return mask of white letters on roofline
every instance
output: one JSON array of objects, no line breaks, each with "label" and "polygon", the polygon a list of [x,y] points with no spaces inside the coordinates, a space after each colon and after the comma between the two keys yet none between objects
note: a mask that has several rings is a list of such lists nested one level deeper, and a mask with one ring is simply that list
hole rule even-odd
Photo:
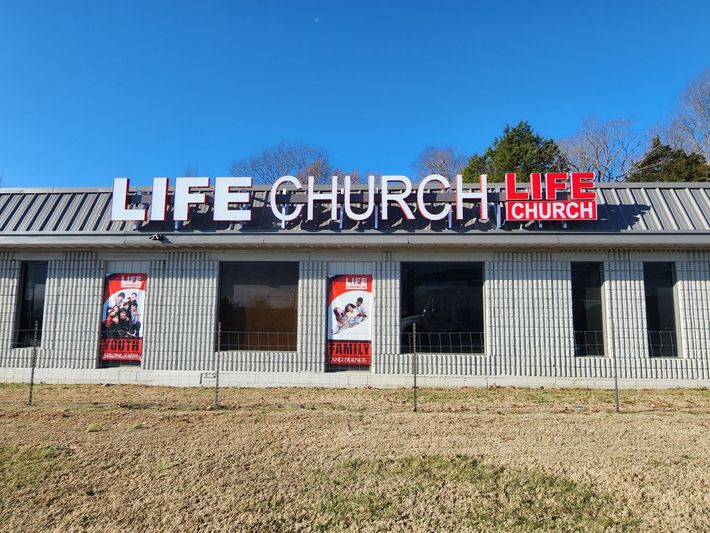
[{"label": "white letters on roofline", "polygon": [[431,213],[426,206],[424,199],[424,195],[426,188],[430,182],[437,182],[446,190],[450,189],[450,185],[447,179],[440,175],[430,175],[423,179],[417,190],[417,210],[426,218],[433,221],[436,220],[441,220],[447,217],[451,211],[451,204],[445,204],[444,208],[438,213]]},{"label": "white letters on roofline", "polygon": [[280,189],[284,184],[289,183],[293,185],[297,189],[301,189],[301,184],[299,180],[292,176],[283,176],[274,182],[270,194],[270,205],[272,212],[275,217],[283,222],[285,222],[293,220],[299,216],[302,210],[302,205],[295,206],[293,212],[289,214],[286,213],[286,209],[285,207],[280,210],[277,204],[277,195]]},{"label": "white letters on roofline", "polygon": [[150,221],[165,221],[167,217],[168,178],[164,177],[153,179],[153,192],[151,204],[150,217]]},{"label": "white letters on roofline", "polygon": [[[406,218],[410,220],[414,219],[414,216],[406,201],[412,189],[412,184],[408,177],[396,175],[383,175],[381,181],[381,204],[382,220],[388,220],[388,211],[389,203],[393,202],[397,204]],[[400,183],[404,185],[404,190],[396,193],[389,192],[389,183]]]},{"label": "white letters on roofline", "polygon": [[[333,175],[328,191],[316,190],[314,177],[309,177],[306,190],[296,177],[284,176],[276,180],[270,189],[269,202],[274,217],[284,223],[301,217],[305,207],[306,220],[313,220],[317,213],[315,203],[330,203],[330,219],[336,222],[339,218],[339,207],[343,207],[345,217],[355,221],[363,221],[371,217],[376,206],[378,192],[375,186],[375,177],[370,175],[367,181],[367,190],[362,192],[362,202],[358,202],[358,213],[353,208],[352,180],[350,176],[344,176],[342,190],[339,186],[340,178]],[[488,202],[486,176],[481,175],[479,192],[465,191],[461,175],[456,176],[453,202],[440,200],[441,208],[432,208],[424,203],[425,193],[430,189],[443,192],[451,190],[451,185],[445,177],[434,174],[423,179],[416,189],[417,214],[431,221],[445,219],[452,211],[454,202],[457,220],[463,219],[464,203],[478,202],[480,206],[480,219],[488,220]],[[214,185],[213,208],[213,220],[223,222],[243,222],[252,220],[251,206],[253,181],[251,177],[216,177]],[[416,217],[409,202],[413,187],[409,178],[401,175],[385,175],[380,178],[379,209],[382,221],[391,218],[393,209],[398,210],[404,218],[411,220]],[[210,177],[179,177],[175,180],[172,220],[177,221],[188,221],[193,206],[207,204],[210,181]],[[111,220],[130,221],[146,221],[147,207],[128,208],[129,182],[127,178],[116,178],[114,182]],[[149,221],[167,221],[169,178],[154,178]],[[287,193],[299,194],[300,198],[292,203],[279,203],[276,196]]]},{"label": "white letters on roofline", "polygon": [[456,216],[457,220],[463,220],[463,205],[466,200],[478,200],[480,204],[480,219],[484,221],[488,221],[488,208],[487,185],[487,175],[484,174],[479,177],[480,183],[480,192],[468,192],[464,191],[462,181],[462,175],[456,175]]},{"label": "white letters on roofline", "polygon": [[185,221],[189,219],[191,205],[203,204],[206,203],[206,192],[196,192],[192,189],[199,188],[205,189],[209,187],[210,177],[178,177],[176,180],[174,204],[174,220],[179,221]]},{"label": "white letters on roofline", "polygon": [[216,177],[215,182],[214,207],[214,221],[251,221],[251,209],[234,209],[229,206],[232,204],[250,204],[250,194],[247,192],[235,192],[233,189],[252,187],[252,177]]},{"label": "white letters on roofline", "polygon": [[344,207],[346,215],[353,221],[362,221],[366,220],[371,216],[375,206],[375,177],[371,175],[368,178],[368,187],[366,207],[364,212],[360,213],[356,213],[352,210],[351,201],[351,180],[350,176],[345,176],[344,195]]},{"label": "white letters on roofline", "polygon": [[331,189],[329,192],[322,193],[314,190],[315,182],[315,178],[311,175],[308,179],[307,215],[307,220],[313,220],[314,216],[314,203],[317,201],[330,202],[331,220],[335,221],[338,220],[337,205],[338,207],[338,176],[332,176]]},{"label": "white letters on roofline", "polygon": [[111,221],[145,221],[146,217],[146,210],[143,208],[127,208],[129,183],[129,178],[115,178],[113,184]]}]

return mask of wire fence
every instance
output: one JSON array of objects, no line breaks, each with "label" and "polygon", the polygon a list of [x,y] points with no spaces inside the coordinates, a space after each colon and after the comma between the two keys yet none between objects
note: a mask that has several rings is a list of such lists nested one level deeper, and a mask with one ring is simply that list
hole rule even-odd
[{"label": "wire fence", "polygon": [[219,345],[217,351],[296,351],[298,346],[298,332],[264,332],[258,331],[254,332],[242,331],[220,331],[218,334]]},{"label": "wire fence", "polygon": [[[487,378],[493,381],[513,376],[522,384],[529,376],[531,385],[535,385],[535,378],[584,378],[590,380],[614,380],[614,408],[620,412],[619,379],[708,379],[708,359],[693,361],[678,357],[677,333],[668,331],[647,331],[646,358],[609,356],[609,331],[574,331],[568,340],[556,332],[533,339],[506,363],[499,357],[486,355],[497,339],[486,339],[483,332],[461,331],[418,331],[415,323],[410,330],[389,337],[391,344],[386,351],[373,351],[373,342],[349,338],[325,340],[325,336],[292,331],[271,332],[223,331],[220,325],[212,332],[201,329],[164,331],[159,338],[144,346],[143,339],[132,330],[103,331],[98,339],[92,334],[58,334],[54,330],[42,333],[38,323],[35,328],[13,331],[9,350],[0,351],[0,368],[30,368],[28,402],[32,406],[37,369],[79,369],[98,370],[111,368],[160,371],[180,370],[193,372],[195,385],[213,389],[212,408],[220,408],[220,391],[224,386],[224,374],[232,372],[262,372],[285,376],[301,372],[321,373],[366,372],[392,376],[394,384],[411,386],[413,410],[417,410],[418,391],[423,378]],[[560,346],[567,346],[568,350],[560,355]],[[289,380],[281,380],[284,387]]]},{"label": "wire fence", "polygon": [[411,332],[401,333],[401,342],[400,344],[402,353],[418,352],[423,353],[460,354],[484,354],[484,332],[440,332],[416,331],[416,324]]},{"label": "wire fence", "polygon": [[649,353],[651,357],[674,357],[678,356],[678,352],[677,333],[674,331],[648,331],[648,337]]}]

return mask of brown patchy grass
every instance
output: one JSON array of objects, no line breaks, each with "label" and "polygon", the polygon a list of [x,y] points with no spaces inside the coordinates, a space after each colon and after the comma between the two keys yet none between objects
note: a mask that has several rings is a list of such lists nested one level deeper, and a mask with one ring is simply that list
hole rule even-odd
[{"label": "brown patchy grass", "polygon": [[114,386],[38,386],[35,391],[35,407],[26,407],[27,386],[0,385],[0,530],[135,530],[339,531],[620,530],[710,530],[710,390],[622,391],[622,415],[613,413],[613,392],[572,389],[480,389],[420,390],[419,413],[412,413],[410,390],[256,389],[225,389],[220,394],[225,409],[209,412],[212,390]]}]

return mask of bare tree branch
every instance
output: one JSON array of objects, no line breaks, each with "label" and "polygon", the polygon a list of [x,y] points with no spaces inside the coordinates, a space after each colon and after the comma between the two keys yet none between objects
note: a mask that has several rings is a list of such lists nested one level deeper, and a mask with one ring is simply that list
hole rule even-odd
[{"label": "bare tree branch", "polygon": [[346,171],[342,169],[336,168],[332,170],[332,175],[340,177],[340,184],[344,183],[345,176],[350,176],[351,180],[351,183],[356,184],[361,182],[362,180],[360,172],[357,170]]},{"label": "bare tree branch", "polygon": [[189,177],[196,177],[200,176],[200,171],[198,166],[193,164],[188,164],[185,168],[183,172],[182,176]]},{"label": "bare tree branch", "polygon": [[452,181],[456,175],[461,173],[467,162],[467,158],[450,147],[439,147],[429,146],[420,153],[414,165],[416,175],[420,179],[432,174],[439,174]]},{"label": "bare tree branch", "polygon": [[680,97],[675,116],[670,122],[665,135],[667,142],[677,148],[682,148],[689,152],[698,153],[704,156],[706,160],[710,160],[710,68],[697,79],[689,84],[687,88]]},{"label": "bare tree branch", "polygon": [[281,177],[287,175],[295,176],[304,182],[310,176],[314,176],[317,183],[323,183],[329,181],[331,170],[328,155],[325,151],[305,144],[287,144],[282,142],[274,147],[266,149],[259,154],[250,158],[233,161],[231,171],[233,176],[252,176],[256,183],[271,184]]},{"label": "bare tree branch", "polygon": [[645,140],[633,128],[633,122],[630,118],[612,119],[601,123],[595,118],[589,118],[584,121],[579,131],[571,138],[560,141],[559,145],[571,168],[576,171],[594,171],[599,181],[622,181],[632,169],[634,164],[642,156]]}]

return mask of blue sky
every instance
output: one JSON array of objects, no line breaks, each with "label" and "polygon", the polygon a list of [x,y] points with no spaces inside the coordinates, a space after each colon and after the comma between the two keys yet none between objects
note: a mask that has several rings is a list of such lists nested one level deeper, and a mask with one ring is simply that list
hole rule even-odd
[{"label": "blue sky", "polygon": [[667,120],[683,87],[710,65],[710,1],[581,2],[454,2],[446,1],[258,2],[0,1],[0,171],[3,186],[109,186],[114,176],[126,176],[145,184],[154,176],[179,176],[188,165],[197,165],[204,176],[228,175],[230,163],[281,141],[304,142],[327,149],[334,164],[344,169],[409,174],[420,150],[429,145],[454,146],[467,154],[483,150],[505,125],[525,118],[543,135],[558,138],[573,134],[586,116],[633,116],[642,129]]}]

